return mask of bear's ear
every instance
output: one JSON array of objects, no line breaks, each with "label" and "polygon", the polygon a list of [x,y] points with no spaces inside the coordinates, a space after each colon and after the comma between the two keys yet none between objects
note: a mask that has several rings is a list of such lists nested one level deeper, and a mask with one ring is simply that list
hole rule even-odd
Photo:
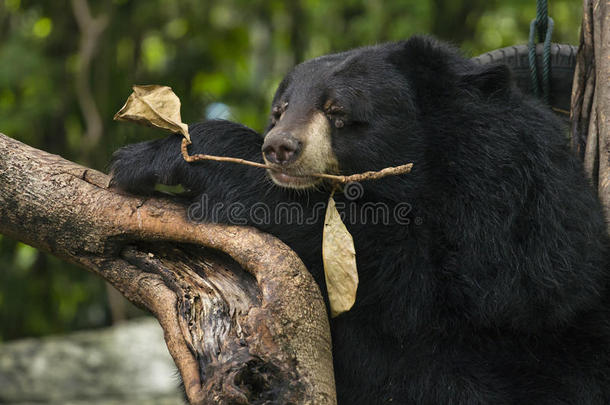
[{"label": "bear's ear", "polygon": [[403,74],[412,75],[416,75],[418,81],[424,80],[429,77],[432,82],[439,79],[439,75],[444,76],[452,71],[451,66],[457,55],[455,49],[430,37],[422,36],[413,36],[407,40],[397,43],[397,46],[390,55],[389,59]]},{"label": "bear's ear", "polygon": [[461,85],[465,88],[475,88],[482,94],[488,96],[500,96],[505,95],[510,91],[512,84],[512,77],[510,69],[505,65],[501,64],[479,65],[476,70],[466,73],[461,76]]}]

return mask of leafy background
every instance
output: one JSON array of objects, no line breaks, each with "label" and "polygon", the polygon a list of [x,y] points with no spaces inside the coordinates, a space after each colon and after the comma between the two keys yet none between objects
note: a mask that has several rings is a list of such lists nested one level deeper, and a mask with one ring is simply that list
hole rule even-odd
[{"label": "leafy background", "polygon": [[[535,16],[535,0],[355,0],[335,1],[311,0],[89,0],[91,17],[106,22],[89,59],[83,45],[88,43],[86,33],[95,24],[87,23],[82,31],[75,18],[74,5],[88,5],[85,0],[0,0],[0,131],[33,146],[61,155],[68,159],[103,170],[113,150],[125,144],[164,135],[158,131],[113,122],[112,118],[130,93],[131,85],[157,83],[171,86],[181,99],[183,121],[192,122],[209,117],[228,117],[260,130],[265,124],[273,91],[287,70],[297,62],[326,53],[379,42],[402,39],[416,33],[429,33],[459,45],[468,56],[527,41],[530,20]],[[0,234],[0,341],[103,326],[141,314],[109,289],[101,279]],[[581,2],[574,0],[550,0],[549,11],[555,21],[554,42],[577,44],[581,13]],[[99,117],[101,127],[96,131],[86,113]],[[94,107],[81,109],[88,96],[94,101]]]}]

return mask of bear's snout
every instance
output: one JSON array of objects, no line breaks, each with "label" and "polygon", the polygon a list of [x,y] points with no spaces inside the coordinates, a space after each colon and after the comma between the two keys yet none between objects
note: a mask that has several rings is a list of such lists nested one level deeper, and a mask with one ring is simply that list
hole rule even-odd
[{"label": "bear's snout", "polygon": [[262,151],[267,161],[274,164],[283,165],[289,164],[296,160],[302,148],[302,143],[296,139],[289,133],[284,132],[269,135],[266,137],[262,147]]},{"label": "bear's snout", "polygon": [[266,135],[261,150],[265,162],[278,167],[268,168],[268,174],[275,184],[287,188],[304,189],[312,187],[319,183],[322,179],[313,175],[321,173],[329,173],[338,172],[338,163],[333,151],[330,137],[331,133],[329,122],[324,114],[318,111],[306,116],[294,115],[295,123],[288,124],[287,118],[283,119],[283,123],[272,128]]}]

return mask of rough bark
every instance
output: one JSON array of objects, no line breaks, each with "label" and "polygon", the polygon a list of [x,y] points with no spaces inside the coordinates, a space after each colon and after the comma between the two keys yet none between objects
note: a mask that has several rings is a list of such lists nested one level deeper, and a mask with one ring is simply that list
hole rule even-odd
[{"label": "rough bark", "polygon": [[573,87],[571,109],[571,117],[572,125],[571,129],[572,143],[575,150],[584,161],[585,167],[594,185],[597,189],[599,197],[605,208],[607,218],[610,218],[610,0],[583,0],[583,18],[581,36]]},{"label": "rough bark", "polygon": [[170,198],[141,198],[120,194],[107,188],[109,179],[106,175],[28,146],[0,134],[0,232],[84,267],[103,277],[132,302],[150,311],[158,320],[164,331],[167,346],[183,378],[190,402],[194,404],[217,403],[245,404],[270,402],[275,403],[318,404],[336,403],[328,322],[319,289],[296,254],[276,238],[251,228],[191,223],[186,218],[186,206]]}]

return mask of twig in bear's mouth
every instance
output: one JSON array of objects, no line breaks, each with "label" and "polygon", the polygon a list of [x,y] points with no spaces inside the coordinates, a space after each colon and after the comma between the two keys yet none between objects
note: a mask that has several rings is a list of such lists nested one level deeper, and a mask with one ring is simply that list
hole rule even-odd
[{"label": "twig in bear's mouth", "polygon": [[[388,167],[378,171],[369,171],[362,173],[347,175],[335,175],[323,173],[316,173],[310,174],[307,176],[322,178],[341,183],[379,179],[388,176],[408,173],[412,170],[413,163],[409,163],[403,165],[392,167]],[[229,162],[247,165],[255,167],[268,169],[277,171],[277,168],[272,166],[239,158],[218,156],[203,154],[189,155],[187,147],[189,143],[185,137],[182,141],[181,150],[184,160],[190,163],[207,160],[223,162]]]}]

